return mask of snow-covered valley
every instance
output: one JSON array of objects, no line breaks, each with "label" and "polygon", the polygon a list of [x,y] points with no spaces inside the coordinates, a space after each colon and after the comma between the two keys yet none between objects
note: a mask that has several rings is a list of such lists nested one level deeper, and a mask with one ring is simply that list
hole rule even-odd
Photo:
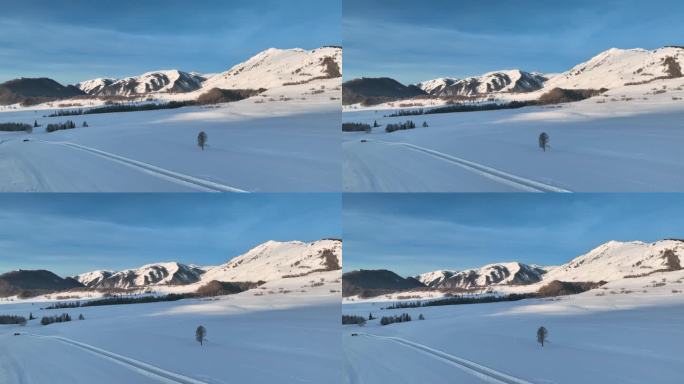
[{"label": "snow-covered valley", "polygon": [[[370,192],[436,192],[565,190],[578,192],[585,191],[676,191],[684,189],[684,160],[679,154],[684,137],[679,123],[684,117],[684,80],[664,80],[647,86],[638,86],[643,92],[625,88],[576,103],[498,111],[439,114],[399,117],[386,117],[388,110],[369,110],[343,113],[343,121],[383,125],[413,120],[419,127],[415,129],[387,133],[380,127],[369,133],[343,133],[343,187],[345,191]],[[544,153],[537,147],[537,138],[543,131],[550,136],[550,149]],[[653,87],[667,86],[668,92],[656,95],[645,95]],[[429,124],[427,128],[420,127],[423,121]]]},{"label": "snow-covered valley", "polygon": [[[0,313],[27,316],[31,313],[39,319],[29,321],[26,326],[0,325],[0,383],[40,383],[53,382],[88,383],[228,383],[237,382],[254,383],[281,382],[296,383],[341,382],[339,346],[339,271],[270,282],[257,289],[218,298],[188,299],[172,302],[42,310],[45,302],[0,302]],[[74,321],[43,326],[40,322],[40,316],[57,315],[68,312]],[[207,340],[202,347],[194,339],[195,330],[200,324],[207,329]],[[76,320],[81,313],[86,320]]]},{"label": "snow-covered valley", "polygon": [[[462,271],[442,270],[423,273],[415,278],[428,286],[367,297],[355,295],[343,298],[343,314],[365,317],[364,325],[343,325],[343,347],[345,352],[347,381],[353,383],[377,383],[387,381],[406,383],[449,377],[464,383],[640,383],[644,382],[675,383],[680,380],[680,367],[684,360],[677,350],[684,340],[684,333],[678,326],[684,319],[684,270],[681,266],[682,240],[662,240],[653,243],[608,241],[560,266],[539,267],[516,263],[499,263]],[[565,284],[568,290],[573,283],[600,282],[578,293],[547,289]],[[410,321],[382,325],[382,318],[406,314],[410,315]],[[535,338],[536,329],[543,326],[548,330],[548,339],[542,347]],[[481,300],[487,297],[500,297],[500,301],[487,303]],[[349,273],[344,274],[343,285],[349,284]],[[370,279],[355,284],[371,284]]]},{"label": "snow-covered valley", "polygon": [[[32,133],[0,132],[0,191],[7,192],[133,192],[226,191],[241,192],[340,191],[340,118],[341,74],[327,70],[341,64],[341,48],[321,48],[313,51],[269,49],[226,72],[207,77],[198,89],[189,88],[186,92],[174,92],[166,70],[166,81],[147,74],[124,81],[127,91],[115,97],[127,97],[135,90],[134,98],[123,103],[134,105],[195,100],[212,89],[264,89],[261,93],[239,101],[159,110],[48,117],[58,111],[107,106],[107,93],[98,95],[90,82],[80,87],[94,93],[87,97],[22,106],[17,104],[0,107],[0,123],[37,124]],[[47,124],[63,123],[68,120],[75,121],[77,128],[46,133]],[[200,150],[196,138],[202,130],[208,135],[206,150]]]},{"label": "snow-covered valley", "polygon": [[[388,305],[384,301],[350,302],[343,304],[343,313],[368,317],[369,313],[378,318],[404,313],[410,313],[413,321],[382,326],[378,319],[366,322],[365,326],[343,325],[343,345],[347,383],[377,383],[389,381],[400,383],[431,382],[449,377],[458,382],[471,383],[679,383],[683,358],[678,351],[684,340],[684,333],[678,325],[684,320],[683,273],[671,272],[664,287],[653,287],[651,280],[661,280],[663,276],[635,279],[628,284],[610,283],[602,290],[554,299],[529,299],[515,302],[443,306],[401,309],[380,309]],[[535,339],[535,332],[540,325],[549,329],[548,343],[542,348]],[[417,320],[421,313],[426,320]]]},{"label": "snow-covered valley", "polygon": [[[340,240],[322,240],[311,243],[268,241],[219,266],[209,267],[186,266],[178,263],[159,263],[123,271],[95,271],[77,276],[70,284],[86,284],[89,288],[80,287],[29,297],[13,295],[0,298],[0,315],[24,316],[26,325],[0,325],[0,382],[30,384],[53,382],[89,383],[173,383],[196,384],[244,382],[249,383],[313,383],[342,381],[339,329],[342,248]],[[105,305],[70,307],[71,303],[110,298],[138,298],[196,292],[200,287],[216,282],[260,281],[261,285],[236,294],[187,296],[179,300],[125,304],[109,302]],[[0,283],[35,284],[41,275],[50,278],[49,272],[21,271],[0,276]],[[71,320],[44,325],[42,318],[69,314]],[[196,340],[195,331],[201,324],[207,331],[202,345]]]},{"label": "snow-covered valley", "polygon": [[[370,133],[347,132],[343,134],[343,191],[368,192],[468,192],[487,191],[624,192],[679,191],[684,188],[684,158],[679,154],[684,137],[679,123],[684,117],[684,81],[678,68],[683,50],[679,48],[663,48],[655,51],[633,50],[608,50],[562,74],[551,76],[543,88],[526,92],[495,93],[482,94],[481,99],[462,102],[474,105],[491,103],[526,102],[537,99],[553,89],[593,89],[608,88],[605,92],[578,102],[530,106],[504,110],[413,115],[388,117],[397,112],[448,106],[450,100],[439,98],[419,98],[388,102],[373,106],[349,105],[344,107],[343,122],[377,125]],[[386,133],[385,125],[401,123],[411,119],[417,128]],[[543,131],[549,135],[550,148],[544,152],[538,146],[538,138]],[[428,90],[444,88],[445,83],[434,81],[423,84]]]}]

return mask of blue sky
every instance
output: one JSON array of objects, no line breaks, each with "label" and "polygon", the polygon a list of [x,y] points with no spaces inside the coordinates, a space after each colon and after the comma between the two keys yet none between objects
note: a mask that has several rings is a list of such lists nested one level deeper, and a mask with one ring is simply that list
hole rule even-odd
[{"label": "blue sky", "polygon": [[494,262],[516,261],[549,265],[562,264],[609,240],[629,241],[638,240],[650,242],[665,238],[684,238],[684,194],[403,194],[346,194],[343,201],[344,269],[348,271],[359,269],[389,269],[406,276],[439,269],[461,269],[477,267]]},{"label": "blue sky", "polygon": [[343,0],[343,39],[345,59],[345,78],[389,76],[405,83],[412,83],[444,76],[463,77],[482,74],[489,71],[518,68],[529,71],[562,72],[609,48],[643,48],[652,49],[666,45],[684,45],[684,25],[681,21],[684,10],[684,2],[677,0],[584,0],[562,1],[530,0],[457,0],[433,0],[423,1],[401,0]]},{"label": "blue sky", "polygon": [[341,238],[340,217],[341,199],[339,194],[80,194],[0,194],[0,273],[18,269],[47,269],[64,276],[99,269],[125,269],[155,262],[174,261],[204,265],[220,264],[267,240],[293,240],[312,241],[327,237]]},{"label": "blue sky", "polygon": [[312,49],[325,45],[341,45],[341,4],[339,0],[199,0],[195,1],[175,0],[119,0],[115,2],[84,0],[66,0],[57,2],[50,0],[3,0],[0,13],[0,82],[19,77],[50,77],[64,83],[73,83],[97,77],[121,77],[138,75],[148,71],[164,69],[177,69],[207,73],[221,72],[263,50],[271,47]]}]

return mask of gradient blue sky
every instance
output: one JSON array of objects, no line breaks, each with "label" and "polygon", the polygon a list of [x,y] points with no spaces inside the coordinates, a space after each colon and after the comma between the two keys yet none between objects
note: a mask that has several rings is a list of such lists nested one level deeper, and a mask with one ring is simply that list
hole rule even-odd
[{"label": "gradient blue sky", "polygon": [[64,276],[100,269],[125,269],[155,262],[174,261],[204,265],[220,264],[267,240],[293,240],[312,241],[327,237],[341,238],[340,215],[341,201],[340,194],[0,194],[0,273],[17,269],[47,269]]},{"label": "gradient blue sky", "polygon": [[650,242],[665,238],[684,238],[684,194],[402,194],[345,194],[343,202],[344,266],[345,271],[360,269],[389,269],[405,276],[441,269],[461,269],[477,267],[494,262],[516,261],[546,265],[559,265],[609,240],[631,241],[638,240]]},{"label": "gradient blue sky", "polygon": [[78,0],[3,0],[0,9],[0,82],[19,77],[50,77],[63,83],[72,83],[99,77],[125,77],[162,69],[177,69],[207,73],[224,71],[269,47],[311,49],[326,45],[341,45],[341,2],[337,0],[196,0],[128,0],[106,1]]},{"label": "gradient blue sky", "polygon": [[457,0],[430,0],[424,1],[402,0],[343,0],[343,39],[345,59],[345,78],[389,76],[405,83],[413,83],[439,77],[466,77],[504,69],[519,69],[549,73],[565,71],[609,48],[643,48],[652,49],[666,45],[684,45],[684,2],[677,0],[584,0],[562,1],[530,0]]}]

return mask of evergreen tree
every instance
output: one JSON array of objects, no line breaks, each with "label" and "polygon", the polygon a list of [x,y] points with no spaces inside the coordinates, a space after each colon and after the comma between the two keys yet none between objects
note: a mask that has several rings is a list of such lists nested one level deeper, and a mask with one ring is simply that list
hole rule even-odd
[{"label": "evergreen tree", "polygon": [[543,132],[542,132],[539,137],[539,147],[545,152],[548,145],[549,140],[549,136],[547,133]]},{"label": "evergreen tree", "polygon": [[198,135],[197,140],[197,144],[203,151],[205,147],[208,139],[208,138],[207,134],[203,131],[201,131]]},{"label": "evergreen tree", "polygon": [[548,332],[546,328],[542,326],[538,329],[537,334],[537,339],[538,343],[540,343],[542,347],[544,346],[544,342],[546,341],[548,336]]},{"label": "evergreen tree", "polygon": [[203,345],[203,341],[205,341],[206,334],[207,332],[205,327],[201,325],[197,327],[195,336],[196,340],[197,341],[201,344],[199,345]]}]

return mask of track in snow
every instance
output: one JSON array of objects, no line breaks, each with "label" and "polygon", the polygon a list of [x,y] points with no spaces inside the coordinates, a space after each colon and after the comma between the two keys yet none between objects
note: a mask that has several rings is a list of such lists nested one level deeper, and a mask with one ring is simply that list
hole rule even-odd
[{"label": "track in snow", "polygon": [[477,163],[427,148],[408,143],[400,142],[393,142],[373,140],[368,140],[383,144],[403,146],[412,150],[426,154],[436,158],[450,162],[472,172],[487,178],[513,187],[528,192],[551,192],[570,193],[572,191],[518,176],[490,167]]},{"label": "track in snow", "polygon": [[163,383],[174,384],[206,384],[208,383],[159,368],[155,366],[130,358],[107,351],[90,345],[66,338],[58,336],[47,336],[32,334],[26,334],[29,336],[51,339],[74,347],[82,349],[90,353],[113,361],[145,376],[153,378]]},{"label": "track in snow", "polygon": [[152,175],[166,179],[195,187],[204,191],[223,192],[237,192],[244,193],[248,191],[211,181],[205,180],[165,169],[153,165],[128,158],[93,148],[69,142],[55,142],[43,141],[46,143],[59,145],[91,153],[100,157],[120,163],[137,169]]},{"label": "track in snow", "polygon": [[488,382],[500,384],[534,384],[528,381],[514,377],[504,373],[481,365],[468,360],[457,357],[430,347],[401,338],[388,336],[382,336],[364,333],[359,333],[359,336],[374,338],[391,341],[409,348],[414,349],[438,359],[445,361],[478,377],[487,380]]}]

